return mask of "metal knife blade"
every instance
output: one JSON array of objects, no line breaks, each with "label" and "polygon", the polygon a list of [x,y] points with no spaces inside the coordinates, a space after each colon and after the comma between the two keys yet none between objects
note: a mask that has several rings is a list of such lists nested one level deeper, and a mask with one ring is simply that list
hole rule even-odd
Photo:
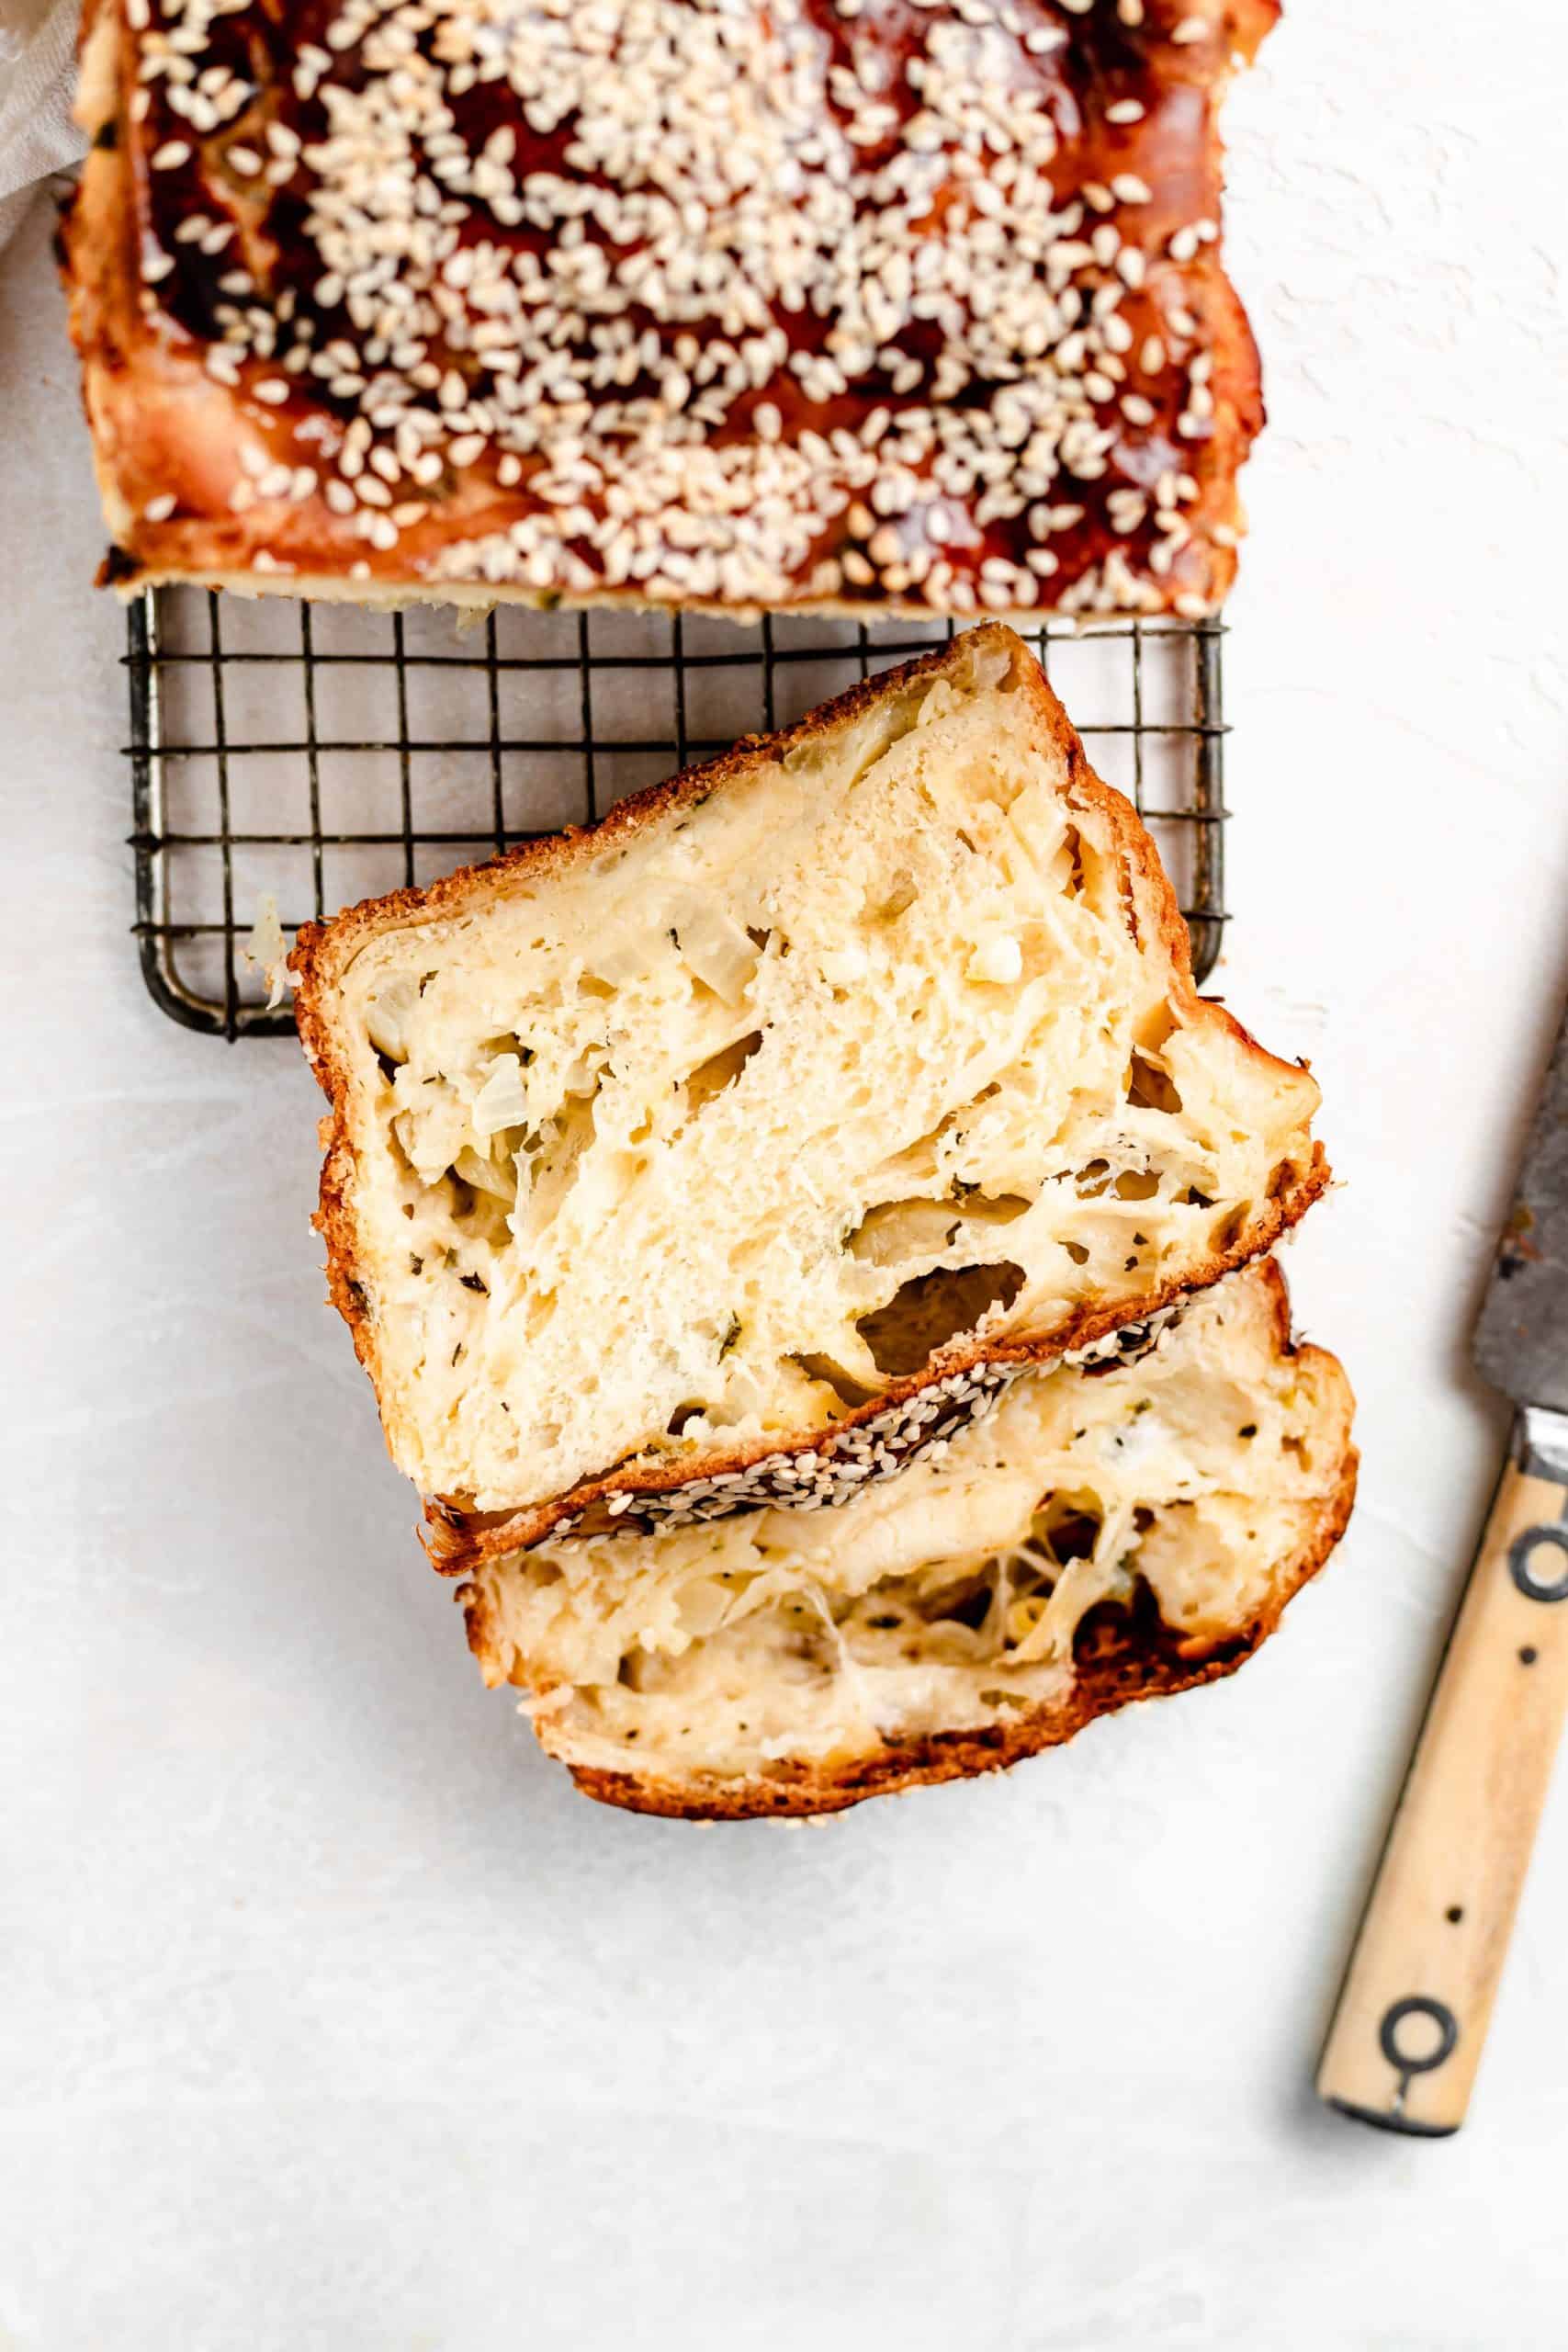
[{"label": "metal knife blade", "polygon": [[1519,1405],[1543,1407],[1568,1414],[1568,1017],[1565,1013],[1518,1176],[1514,1202],[1500,1238],[1496,1261],[1473,1335],[1472,1356],[1483,1378]]}]

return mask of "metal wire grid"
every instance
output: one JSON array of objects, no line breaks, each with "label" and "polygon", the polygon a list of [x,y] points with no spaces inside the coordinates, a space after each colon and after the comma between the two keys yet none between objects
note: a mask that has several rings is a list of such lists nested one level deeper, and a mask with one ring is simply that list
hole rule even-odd
[{"label": "metal wire grid", "polygon": [[[145,982],[160,1008],[188,1028],[234,1040],[290,1031],[288,1006],[268,1011],[265,981],[246,948],[264,896],[274,900],[286,932],[365,896],[417,882],[570,822],[591,821],[616,798],[752,731],[786,724],[830,694],[952,636],[953,628],[766,620],[751,630],[702,618],[503,610],[466,628],[445,609],[376,616],[355,607],[152,590],[130,609],[129,672],[138,937]],[[1213,968],[1224,923],[1220,626],[1128,622],[1081,632],[1064,623],[1026,631],[1073,717],[1099,771],[1134,798],[1155,834],[1183,903],[1200,980]]]}]

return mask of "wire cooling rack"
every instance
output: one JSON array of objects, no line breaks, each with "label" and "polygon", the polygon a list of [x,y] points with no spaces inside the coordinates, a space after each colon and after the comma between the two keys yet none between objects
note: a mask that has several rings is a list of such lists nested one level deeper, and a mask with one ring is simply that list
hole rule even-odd
[{"label": "wire cooling rack", "polygon": [[[288,1007],[268,1010],[266,980],[247,950],[262,903],[271,900],[287,932],[364,897],[418,882],[562,825],[590,821],[618,797],[757,730],[784,725],[846,686],[952,636],[951,627],[772,620],[744,631],[721,620],[505,609],[468,626],[442,607],[393,615],[181,589],[149,592],[130,609],[129,670],[138,935],[146,985],[162,1010],[191,1029],[236,1040],[291,1030]],[[1066,622],[1025,631],[1075,720],[1099,772],[1134,798],[1153,831],[1184,907],[1200,980],[1213,968],[1224,923],[1220,625],[1127,623],[1078,631]]]}]

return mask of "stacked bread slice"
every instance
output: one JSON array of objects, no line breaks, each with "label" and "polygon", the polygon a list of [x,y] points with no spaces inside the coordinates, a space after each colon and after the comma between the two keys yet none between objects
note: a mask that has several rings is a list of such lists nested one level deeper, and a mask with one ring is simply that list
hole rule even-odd
[{"label": "stacked bread slice", "polygon": [[[432,1557],[457,1574],[484,1671],[535,1692],[542,1734],[594,1792],[675,1812],[818,1811],[883,1787],[1009,1760],[1137,1690],[1176,1688],[1243,1654],[1336,1538],[1351,1481],[1348,1397],[1328,1359],[1291,1357],[1272,1276],[1213,1286],[1263,1256],[1325,1187],[1311,1076],[1271,1057],[1192,986],[1184,927],[1150,840],[1129,805],[1098,780],[1036,663],[1009,630],[992,626],[615,810],[604,822],[302,932],[295,956],[300,1030],[330,1102],[321,1212],[332,1291],[375,1383],[391,1453],[423,1492]],[[1111,1496],[1096,1464],[1122,1412],[1168,1433]],[[1062,1516],[1096,1527],[1089,1551],[1061,1552]],[[1208,1451],[1184,1443],[1227,1382]],[[1218,1534],[1237,1514],[1258,1529],[1240,1551]]]},{"label": "stacked bread slice", "polygon": [[1354,1487],[1350,1392],[1334,1357],[1290,1345],[1288,1297],[1276,1265],[1267,1259],[1200,1294],[1148,1355],[1093,1376],[1064,1365],[1015,1382],[993,1412],[891,1481],[812,1517],[775,1507],[658,1535],[570,1538],[483,1564],[460,1591],[471,1645],[487,1682],[524,1688],[540,1741],[593,1796],[639,1810],[700,1818],[834,1811],[875,1793],[990,1770],[1056,1743],[1129,1700],[1175,1691],[1233,1671],[1267,1634],[1343,1532]]}]

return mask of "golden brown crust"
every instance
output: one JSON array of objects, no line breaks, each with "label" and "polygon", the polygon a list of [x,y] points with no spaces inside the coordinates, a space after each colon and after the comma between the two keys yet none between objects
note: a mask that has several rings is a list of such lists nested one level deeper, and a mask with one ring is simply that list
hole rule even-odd
[{"label": "golden brown crust", "polygon": [[[1316,1382],[1332,1401],[1334,1475],[1295,1558],[1281,1566],[1268,1607],[1217,1642],[1197,1643],[1164,1624],[1146,1585],[1131,1611],[1105,1604],[1086,1615],[1076,1640],[1074,1685],[1064,1699],[984,1731],[961,1731],[898,1743],[842,1766],[827,1768],[782,1760],[762,1777],[694,1783],[569,1764],[578,1788],[595,1800],[628,1810],[676,1818],[716,1821],[819,1815],[844,1810],[870,1797],[999,1770],[1074,1737],[1091,1722],[1133,1702],[1164,1697],[1230,1676],[1275,1632],[1290,1601],[1321,1569],[1348,1526],[1355,1498],[1359,1456],[1349,1436],[1354,1400],[1338,1360],[1317,1347],[1291,1344],[1289,1292],[1280,1271],[1270,1261],[1256,1271],[1270,1293],[1277,1352],[1312,1367]],[[468,1585],[459,1591],[471,1651],[482,1662],[497,1646],[480,1589]],[[536,1723],[543,1745],[551,1747],[547,1718]]]},{"label": "golden brown crust", "polygon": [[[331,1107],[316,1225],[326,1244],[329,1297],[349,1325],[358,1358],[379,1387],[374,1326],[355,1271],[364,1260],[354,1218],[355,1162],[347,1114],[349,1077],[329,1002],[337,983],[367,943],[389,931],[459,913],[505,894],[507,886],[602,851],[667,811],[694,804],[743,774],[852,720],[913,680],[972,658],[990,643],[1007,650],[1012,677],[1032,699],[1036,726],[1066,768],[1071,801],[1107,820],[1139,889],[1141,916],[1154,924],[1145,948],[1169,960],[1169,1000],[1180,1018],[1223,1023],[1247,1052],[1283,1073],[1292,1068],[1268,1054],[1225,1009],[1199,998],[1193,982],[1188,931],[1152,842],[1130,803],[1095,775],[1062,706],[1022,642],[998,624],[989,624],[953,644],[858,685],[777,735],[750,737],[718,758],[617,804],[597,826],[528,842],[482,865],[459,870],[430,886],[362,902],[328,923],[302,927],[290,960],[299,1035]],[[424,1541],[433,1562],[443,1574],[465,1575],[481,1561],[536,1545],[568,1521],[627,1491],[656,1496],[773,1457],[825,1455],[850,1434],[949,1378],[988,1366],[1021,1367],[1052,1361],[1149,1316],[1271,1249],[1327,1186],[1331,1176],[1321,1145],[1270,1200],[1261,1203],[1232,1243],[1182,1278],[1166,1280],[1132,1307],[1084,1306],[1046,1331],[1002,1340],[967,1340],[943,1351],[924,1373],[895,1382],[874,1400],[790,1450],[771,1440],[666,1465],[616,1470],[524,1510],[477,1513],[461,1496],[426,1498]]]},{"label": "golden brown crust", "polygon": [[[122,591],[173,579],[270,593],[371,600],[655,605],[749,616],[758,610],[924,616],[980,610],[1213,611],[1231,584],[1242,517],[1235,480],[1263,419],[1258,354],[1243,309],[1219,262],[1220,96],[1234,61],[1251,55],[1278,16],[1277,0],[1149,0],[1136,29],[1103,0],[1086,17],[1039,0],[999,13],[988,35],[1010,47],[1005,84],[1055,123],[1048,180],[1065,216],[1055,242],[1093,331],[1092,295],[1112,286],[1131,341],[1108,352],[1122,377],[1083,398],[1084,419],[1114,435],[1108,463],[1064,464],[1007,516],[987,507],[988,476],[950,492],[954,529],[934,538],[894,503],[895,556],[864,557],[878,537],[810,503],[787,563],[723,569],[745,537],[726,537],[719,496],[702,558],[715,548],[715,575],[675,566],[618,579],[603,537],[559,536],[548,446],[525,451],[520,481],[500,473],[508,431],[468,319],[427,364],[468,377],[483,451],[454,458],[431,491],[401,479],[393,543],[367,539],[368,508],[329,504],[325,490],[362,399],[310,371],[278,374],[303,321],[316,353],[365,341],[339,299],[321,295],[334,275],[305,233],[329,127],[319,87],[357,92],[367,71],[355,39],[304,89],[298,60],[333,23],[333,0],[299,0],[206,18],[192,66],[243,80],[244,106],[204,128],[175,110],[152,52],[185,19],[135,28],[141,0],[87,0],[83,118],[97,137],[63,233],[71,318],[114,554],[105,575]],[[943,396],[929,314],[915,314],[884,348],[930,349],[921,382],[899,393],[883,359],[815,399],[784,366],[747,386],[708,438],[722,461],[764,445],[758,408],[783,411],[783,445],[796,450],[800,433],[858,437],[888,410],[890,447],[905,413],[959,410],[1019,380],[1098,381],[1105,352],[1062,356],[1071,322],[1058,322],[1045,354],[1031,346]],[[898,0],[876,0],[842,18],[825,0],[803,0],[802,36],[828,43],[840,74],[872,49],[908,119],[919,101],[900,78],[919,26]],[[516,181],[573,180],[572,122],[539,132],[502,80],[446,96],[460,138],[514,130]],[[460,237],[513,257],[542,248],[538,228],[469,195]],[[281,183],[237,175],[229,157],[276,132],[305,153]],[[660,400],[684,319],[652,312],[661,357],[629,390]],[[1049,529],[1055,572],[1030,572],[1025,556],[1043,545],[1024,517],[1043,499],[1083,518]],[[1106,503],[1181,476],[1193,481],[1126,527]],[[916,224],[919,238],[949,234],[955,166]],[[798,313],[774,303],[773,328],[795,345],[817,334],[815,298]],[[1116,266],[1087,255],[1108,227],[1137,258],[1122,286]],[[1160,511],[1186,525],[1156,564]],[[251,313],[275,321],[261,346],[246,344]],[[228,334],[236,358],[214,375],[208,360]],[[1031,53],[1028,34],[1061,36],[1059,52]],[[1207,27],[1200,40],[1175,38],[1185,21]],[[909,467],[930,487],[931,452]],[[274,471],[293,487],[256,492]],[[1168,356],[1145,366],[1152,337]],[[613,277],[626,248],[609,243]],[[153,165],[182,145],[185,162]]]}]

